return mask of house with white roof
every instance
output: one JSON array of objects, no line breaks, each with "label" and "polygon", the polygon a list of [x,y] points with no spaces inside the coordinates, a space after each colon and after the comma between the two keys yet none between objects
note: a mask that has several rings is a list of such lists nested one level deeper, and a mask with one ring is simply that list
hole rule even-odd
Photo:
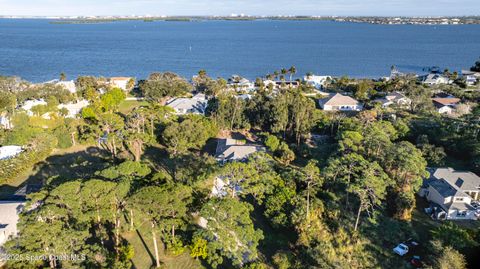
[{"label": "house with white roof", "polygon": [[312,86],[319,90],[321,90],[326,86],[327,82],[332,80],[332,77],[330,76],[325,76],[311,75],[307,75],[303,77],[303,79],[307,84]]},{"label": "house with white roof", "polygon": [[76,93],[76,86],[74,81],[72,80],[68,81],[64,81],[56,79],[42,83],[45,84],[52,84],[58,86],[60,86],[67,90],[71,93]]},{"label": "house with white roof", "polygon": [[173,108],[178,115],[193,114],[199,114],[204,115],[208,104],[208,100],[204,94],[197,94],[191,98],[175,98],[167,102],[167,106]]},{"label": "house with white roof", "polygon": [[58,109],[66,109],[68,112],[68,114],[64,117],[69,118],[75,118],[81,112],[83,108],[87,107],[89,104],[90,103],[86,100],[82,100],[74,103],[63,104],[59,104],[58,106]]},{"label": "house with white roof", "polygon": [[321,99],[319,100],[319,104],[322,109],[326,111],[360,111],[363,109],[363,105],[361,103],[354,99],[348,96],[343,95],[339,93],[338,93],[327,98]]},{"label": "house with white roof", "polygon": [[20,146],[11,145],[7,146],[4,146],[0,147],[0,160],[5,160],[13,158],[22,152],[23,152],[23,148]]},{"label": "house with white roof", "polygon": [[394,93],[389,93],[385,95],[385,97],[374,100],[376,102],[380,103],[384,109],[385,108],[388,107],[392,105],[396,105],[402,107],[406,107],[410,105],[412,101],[402,93],[398,92],[392,92]]},{"label": "house with white roof", "polygon": [[109,79],[109,83],[111,86],[119,88],[125,91],[126,91],[130,90],[129,85],[130,80],[134,79],[131,77],[112,77]]},{"label": "house with white roof", "polygon": [[27,115],[32,116],[34,115],[32,111],[30,110],[34,107],[40,105],[47,105],[47,102],[43,99],[38,99],[36,100],[29,100],[25,101],[21,107],[20,108],[25,111],[26,111]]},{"label": "house with white roof", "polygon": [[7,116],[1,116],[0,114],[0,127],[4,129],[8,129],[7,130],[12,128],[13,127],[10,120]]},{"label": "house with white roof", "polygon": [[246,143],[239,140],[233,139],[219,139],[217,144],[215,156],[217,160],[223,163],[230,161],[241,161],[245,160],[252,154],[259,152],[263,152],[266,150],[265,147],[258,145]]},{"label": "house with white roof", "polygon": [[474,203],[480,199],[480,177],[471,172],[465,171],[457,171],[451,168],[438,168],[434,169],[430,169],[430,177],[424,180],[422,187],[419,191],[419,195],[426,198],[431,203],[431,207],[426,211],[432,215],[435,219],[446,219],[450,220],[463,219],[477,219],[480,215],[480,208]]},{"label": "house with white roof", "polygon": [[430,86],[444,84],[450,84],[454,81],[440,74],[432,73],[420,77],[422,83]]},{"label": "house with white roof", "polygon": [[463,70],[461,71],[463,78],[464,78],[467,85],[471,86],[477,83],[480,79],[480,72],[469,71],[467,70]]},{"label": "house with white roof", "polygon": [[230,89],[233,89],[237,91],[249,91],[247,92],[255,91],[255,84],[247,79],[239,76],[237,75],[233,75],[232,77],[227,80],[228,84],[227,84]]},{"label": "house with white roof", "polygon": [[[12,201],[0,201],[0,248],[9,238],[17,236],[17,224],[19,220],[19,214],[23,211],[24,207],[24,202]],[[0,261],[1,263],[1,258]]]}]

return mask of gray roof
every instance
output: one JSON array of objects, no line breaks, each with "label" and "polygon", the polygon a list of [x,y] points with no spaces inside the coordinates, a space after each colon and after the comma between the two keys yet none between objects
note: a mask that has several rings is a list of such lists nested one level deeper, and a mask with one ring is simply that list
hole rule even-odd
[{"label": "gray roof", "polygon": [[438,193],[444,197],[449,197],[453,196],[458,197],[469,197],[468,195],[450,185],[449,183],[442,179],[438,180],[433,180],[429,181],[429,185],[435,189]]},{"label": "gray roof", "polygon": [[454,186],[460,190],[465,191],[480,191],[480,177],[475,174],[471,172],[465,171],[456,171],[451,168],[438,168],[431,172],[431,178],[438,179],[443,179],[449,183],[450,185]]},{"label": "gray roof", "polygon": [[238,140],[232,139],[219,139],[217,144],[215,157],[218,159],[223,160],[242,160],[246,158],[250,155],[257,152],[265,151],[265,148],[261,146],[252,144],[245,144]]}]

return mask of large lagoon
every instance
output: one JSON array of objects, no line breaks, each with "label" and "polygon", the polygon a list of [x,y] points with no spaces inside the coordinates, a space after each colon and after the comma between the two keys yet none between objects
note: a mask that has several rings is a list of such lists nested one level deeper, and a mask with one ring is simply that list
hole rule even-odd
[{"label": "large lagoon", "polygon": [[237,74],[253,79],[284,67],[296,66],[299,76],[309,72],[339,76],[346,75],[357,77],[378,77],[388,75],[392,65],[396,65],[401,71],[422,72],[423,68],[433,66],[455,70],[466,69],[480,57],[480,25],[382,25],[347,23],[323,21],[200,21],[184,22],[162,21],[154,22],[130,21],[95,24],[55,24],[48,20],[18,19],[0,19],[0,75],[16,75],[28,80],[38,82],[57,78],[60,72],[65,72],[70,79],[80,75],[113,76],[132,76],[143,78],[153,71],[172,71],[189,78],[203,68],[213,77]]}]

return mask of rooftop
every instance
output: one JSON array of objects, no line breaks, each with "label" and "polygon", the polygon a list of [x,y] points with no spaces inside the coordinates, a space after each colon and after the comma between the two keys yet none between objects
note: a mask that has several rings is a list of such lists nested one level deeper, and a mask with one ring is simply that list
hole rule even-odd
[{"label": "rooftop", "polygon": [[357,105],[360,103],[358,101],[348,96],[343,95],[339,93],[336,94],[329,98],[321,99],[320,101],[323,106],[326,105],[334,106],[343,105],[350,105],[355,106],[353,105]]}]

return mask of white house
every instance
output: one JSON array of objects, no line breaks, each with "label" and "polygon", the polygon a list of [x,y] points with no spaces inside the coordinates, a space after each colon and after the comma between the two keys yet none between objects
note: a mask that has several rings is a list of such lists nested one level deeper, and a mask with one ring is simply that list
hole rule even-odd
[{"label": "white house", "polygon": [[392,105],[396,105],[402,107],[409,106],[412,102],[410,98],[407,97],[403,94],[399,92],[394,92],[392,93],[388,93],[385,97],[377,99],[374,101],[381,103],[382,107],[385,108]]},{"label": "white house", "polygon": [[64,117],[69,118],[75,118],[79,113],[80,115],[81,110],[89,105],[89,102],[86,100],[82,100],[75,103],[62,104],[58,105],[58,109],[63,109],[65,108],[68,112],[68,114]]},{"label": "white house", "polygon": [[[19,220],[19,213],[23,210],[24,206],[24,202],[8,201],[0,201],[0,248],[8,239],[17,235],[17,224]],[[1,258],[0,261],[1,263]]]},{"label": "white house", "polygon": [[247,159],[253,153],[265,151],[265,147],[257,145],[252,144],[248,144],[238,140],[232,139],[219,139],[217,144],[215,158],[216,156],[217,161],[224,163],[228,161],[242,161]]},{"label": "white house", "polygon": [[23,152],[23,150],[21,146],[9,145],[11,146],[4,146],[0,147],[0,160],[5,160],[10,159],[16,156],[22,152]]},{"label": "white house", "polygon": [[423,84],[430,85],[430,86],[444,84],[451,84],[453,81],[446,77],[440,74],[428,74],[426,75],[420,77],[420,78]]},{"label": "white house", "polygon": [[109,84],[113,86],[121,89],[125,91],[130,90],[128,86],[130,80],[134,78],[128,77],[111,77],[109,80]]},{"label": "white house", "polygon": [[74,81],[73,80],[67,81],[63,81],[56,79],[42,83],[45,84],[53,84],[57,86],[60,86],[67,90],[71,93],[76,93],[76,86]]},{"label": "white house", "polygon": [[175,110],[176,114],[180,115],[189,114],[204,114],[208,104],[208,100],[204,94],[198,94],[190,98],[175,98],[169,101],[167,105]]},{"label": "white house", "polygon": [[233,75],[232,77],[228,79],[228,86],[230,89],[234,89],[237,91],[246,91],[250,92],[255,91],[255,84],[247,79],[239,76],[237,75]]},{"label": "white house", "polygon": [[306,75],[308,76],[304,76],[303,79],[307,84],[312,86],[320,90],[324,87],[326,86],[327,82],[332,80],[332,77],[330,76],[324,76],[310,75]]},{"label": "white house", "polygon": [[42,99],[37,99],[39,100],[29,100],[25,101],[21,107],[25,112],[26,110],[27,115],[32,116],[33,116],[33,112],[30,110],[34,107],[40,105],[47,105],[47,102]]},{"label": "white house", "polygon": [[12,125],[10,119],[6,116],[0,116],[0,127],[1,127],[5,129],[11,129],[12,127]]},{"label": "white house", "polygon": [[462,75],[465,80],[466,84],[470,86],[471,86],[477,83],[480,79],[480,72],[469,71],[467,70],[462,70]]},{"label": "white house", "polygon": [[363,109],[363,105],[356,100],[348,96],[343,95],[339,93],[336,94],[330,97],[322,99],[319,100],[319,104],[322,109],[326,111],[360,111]]},{"label": "white house", "polygon": [[433,103],[438,113],[443,114],[452,114],[455,110],[456,106],[459,104],[460,100],[459,98],[449,97],[445,98],[432,98]]},{"label": "white house", "polygon": [[476,209],[472,202],[477,201],[480,197],[480,177],[471,172],[456,171],[451,168],[439,168],[430,170],[430,178],[424,180],[422,187],[419,191],[419,195],[426,198],[432,204],[428,211],[434,218],[441,219],[477,219],[480,215],[480,210]]}]

